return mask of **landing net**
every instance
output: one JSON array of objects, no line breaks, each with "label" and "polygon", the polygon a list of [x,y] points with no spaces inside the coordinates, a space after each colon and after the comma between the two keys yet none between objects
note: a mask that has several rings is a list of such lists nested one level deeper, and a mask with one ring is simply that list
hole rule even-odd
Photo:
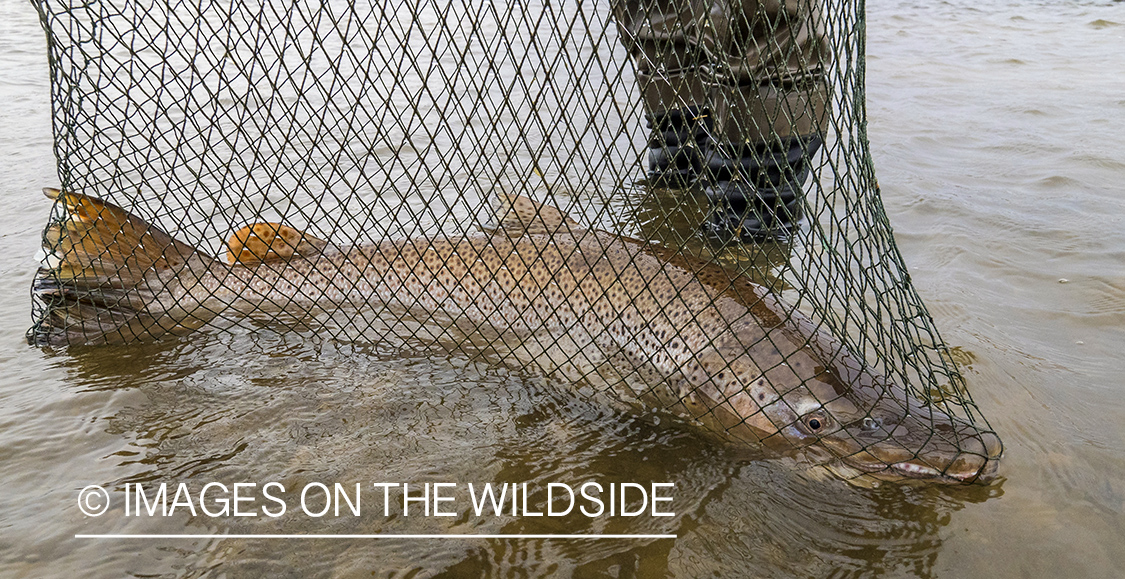
[{"label": "landing net", "polygon": [[[685,416],[738,440],[815,447],[817,418],[856,430],[850,446],[810,457],[824,465],[877,457],[883,468],[839,468],[848,477],[872,471],[922,477],[928,468],[962,481],[957,460],[998,458],[999,441],[981,416],[908,275],[879,196],[865,131],[863,3],[851,0],[486,2],[440,0],[239,2],[122,0],[33,0],[47,34],[59,188],[44,243],[48,256],[34,290],[32,343],[57,345],[167,338],[166,334],[310,327],[333,339],[378,342],[406,350],[422,344],[523,363]],[[392,288],[383,295],[358,273],[324,274],[324,267],[374,268],[357,257],[325,259],[359,246],[408,258],[399,240],[422,240],[416,252],[456,260],[443,282],[493,310],[446,306],[434,295]],[[282,257],[261,248],[231,259],[227,242],[242,226],[284,223],[297,238]],[[770,409],[748,410],[718,375],[764,382],[795,418],[783,424]],[[626,287],[640,281],[688,291],[683,271],[705,281],[708,289],[677,319],[636,305],[674,302],[677,296]],[[472,259],[504,251],[540,259],[530,248],[551,243],[570,266],[513,272],[513,260],[473,269]],[[900,435],[878,410],[890,400],[929,429],[896,456],[872,451]],[[289,301],[260,295],[287,278],[292,260],[322,263],[303,272],[336,278],[289,287]],[[830,408],[851,396],[849,379],[879,393],[846,420]],[[595,313],[585,316],[556,279],[529,283],[536,271],[568,276]],[[723,336],[756,319],[747,364]],[[820,389],[781,376],[800,353],[824,366],[790,372],[832,386]],[[516,194],[540,203],[541,223],[511,217]],[[506,239],[442,252],[431,240]],[[941,438],[959,459],[926,458],[924,448]],[[216,295],[235,286],[258,296],[199,296],[204,286]],[[811,411],[790,400],[810,393],[823,409]],[[268,238],[282,229],[264,225],[240,238]],[[717,303],[725,295],[750,313]],[[765,415],[766,428],[743,429]],[[399,276],[391,265],[380,280]]]}]

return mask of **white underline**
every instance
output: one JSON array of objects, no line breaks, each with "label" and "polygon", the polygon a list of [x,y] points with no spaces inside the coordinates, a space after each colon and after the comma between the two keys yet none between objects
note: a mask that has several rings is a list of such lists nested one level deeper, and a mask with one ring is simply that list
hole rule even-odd
[{"label": "white underline", "polygon": [[75,534],[74,537],[80,539],[676,539],[678,535],[670,534]]}]

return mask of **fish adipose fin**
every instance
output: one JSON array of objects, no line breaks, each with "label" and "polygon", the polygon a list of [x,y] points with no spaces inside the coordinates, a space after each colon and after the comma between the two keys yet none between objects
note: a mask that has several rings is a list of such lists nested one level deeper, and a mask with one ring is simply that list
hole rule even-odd
[{"label": "fish adipose fin", "polygon": [[160,303],[158,292],[170,292],[175,287],[183,287],[186,276],[197,280],[199,276],[190,274],[210,267],[214,259],[179,241],[140,218],[111,203],[90,196],[47,188],[44,193],[59,204],[62,217],[52,221],[44,233],[42,262],[33,287],[37,318],[26,338],[35,345],[118,342],[149,338],[199,327],[189,316],[178,316]]},{"label": "fish adipose fin", "polygon": [[498,229],[512,237],[527,235],[554,235],[564,233],[575,233],[585,229],[557,208],[536,202],[526,197],[497,190],[496,195],[497,202],[494,207]]},{"label": "fish adipose fin", "polygon": [[235,232],[227,241],[228,252],[227,259],[231,265],[238,264],[250,266],[265,262],[288,259],[295,256],[310,257],[323,251],[328,242],[283,224],[270,222],[258,222],[246,226]]}]

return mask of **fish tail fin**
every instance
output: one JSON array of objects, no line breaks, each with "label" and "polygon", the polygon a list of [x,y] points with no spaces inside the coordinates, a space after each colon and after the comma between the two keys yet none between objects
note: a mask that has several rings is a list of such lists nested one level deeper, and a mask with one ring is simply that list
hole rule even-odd
[{"label": "fish tail fin", "polygon": [[47,227],[43,235],[42,262],[32,289],[35,306],[35,323],[26,335],[30,344],[37,345],[124,342],[155,337],[203,325],[182,312],[174,317],[160,299],[184,272],[210,266],[213,259],[116,205],[87,195],[44,188],[45,195],[56,201],[57,215]]},{"label": "fish tail fin", "polygon": [[527,197],[497,189],[496,193],[495,216],[499,229],[512,236],[541,234],[552,235],[562,233],[574,233],[584,229],[561,210],[535,201]]}]

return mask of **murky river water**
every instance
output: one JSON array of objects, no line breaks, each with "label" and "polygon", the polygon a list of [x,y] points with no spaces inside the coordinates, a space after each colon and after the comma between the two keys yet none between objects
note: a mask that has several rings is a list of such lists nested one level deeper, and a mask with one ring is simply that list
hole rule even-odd
[{"label": "murky river water", "polygon": [[[1016,1],[922,3],[874,0],[869,5],[868,78],[871,140],[886,204],[915,281],[948,342],[961,351],[970,390],[1006,444],[1005,481],[987,488],[885,487],[867,490],[810,478],[782,462],[739,460],[688,431],[574,396],[517,371],[441,357],[402,358],[296,333],[208,334],[160,344],[51,353],[24,346],[35,254],[48,206],[37,190],[57,183],[52,156],[44,40],[33,9],[19,0],[0,0],[0,170],[4,207],[0,220],[0,397],[0,577],[368,577],[566,576],[785,577],[797,576],[1114,577],[1125,570],[1125,216],[1125,3]],[[120,501],[101,518],[85,517],[75,506],[83,486],[170,481],[205,482],[279,482],[292,491],[312,482],[572,482],[588,481],[675,482],[674,517],[417,517],[192,517],[182,509],[170,518],[125,516]],[[77,533],[564,533],[675,533],[676,540],[559,540],[181,539],[114,541],[74,538]]]}]

